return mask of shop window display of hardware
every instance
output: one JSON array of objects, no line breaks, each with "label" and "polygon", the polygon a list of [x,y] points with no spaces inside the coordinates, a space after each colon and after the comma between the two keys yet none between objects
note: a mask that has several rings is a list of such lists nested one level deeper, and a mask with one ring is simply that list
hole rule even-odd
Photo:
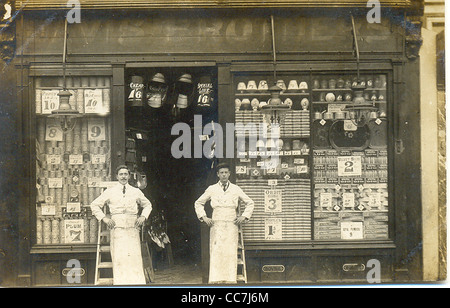
[{"label": "shop window display of hardware", "polygon": [[[111,125],[110,118],[110,77],[93,77],[84,76],[80,77],[67,77],[64,83],[63,77],[35,77],[36,148],[36,184],[37,190],[36,205],[36,244],[97,244],[98,222],[91,212],[88,204],[98,197],[111,179],[110,160]],[[78,116],[66,120],[71,124],[64,126],[60,118],[53,116],[60,106],[59,94],[63,88],[70,92],[69,103],[71,111]]]},{"label": "shop window display of hardware", "polygon": [[[245,225],[244,235],[247,241],[270,242],[322,240],[381,240],[389,238],[388,176],[387,118],[387,75],[377,73],[360,75],[344,73],[325,74],[325,73],[281,74],[275,81],[267,75],[236,75],[233,84],[235,91],[234,99],[236,131],[236,172],[237,182],[249,196],[255,200],[255,210],[252,220]],[[268,89],[275,83],[280,89],[279,96],[281,103],[289,107],[280,117],[279,138],[271,139],[270,133],[261,133],[258,127],[271,127],[270,119],[260,110],[272,99]],[[274,161],[275,156],[280,159]]]}]

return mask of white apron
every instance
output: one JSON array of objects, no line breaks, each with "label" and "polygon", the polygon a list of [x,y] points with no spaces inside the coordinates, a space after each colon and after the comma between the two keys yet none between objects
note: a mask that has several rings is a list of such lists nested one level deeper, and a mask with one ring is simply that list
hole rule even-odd
[{"label": "white apron", "polygon": [[144,275],[140,241],[139,232],[134,226],[137,217],[136,215],[122,214],[115,214],[110,217],[115,221],[115,228],[111,232],[111,244],[110,242],[113,267],[114,285],[139,285],[146,284],[145,275]]},{"label": "white apron", "polygon": [[214,223],[210,231],[210,260],[209,283],[236,283],[237,267],[237,256],[238,234],[238,226],[233,222],[236,217],[236,209],[233,207],[219,207],[214,207],[212,218]]}]

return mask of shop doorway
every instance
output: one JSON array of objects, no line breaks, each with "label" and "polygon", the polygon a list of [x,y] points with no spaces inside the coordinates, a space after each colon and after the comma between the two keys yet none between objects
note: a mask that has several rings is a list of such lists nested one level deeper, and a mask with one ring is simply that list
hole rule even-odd
[{"label": "shop doorway", "polygon": [[[214,179],[211,175],[213,160],[207,157],[194,158],[193,151],[191,157],[175,158],[172,152],[172,144],[181,134],[172,135],[172,127],[178,123],[183,123],[189,126],[192,146],[195,138],[201,138],[194,135],[194,116],[201,116],[203,128],[206,124],[218,121],[217,100],[217,69],[213,67],[151,67],[126,70],[126,99],[125,103],[126,141],[125,161],[134,172],[132,180],[140,186],[146,196],[151,200],[154,209],[149,220],[155,236],[151,242],[154,266],[157,271],[167,269],[173,266],[197,266],[200,276],[201,252],[201,228],[194,210],[194,202]],[[170,246],[165,240],[170,240]]]}]

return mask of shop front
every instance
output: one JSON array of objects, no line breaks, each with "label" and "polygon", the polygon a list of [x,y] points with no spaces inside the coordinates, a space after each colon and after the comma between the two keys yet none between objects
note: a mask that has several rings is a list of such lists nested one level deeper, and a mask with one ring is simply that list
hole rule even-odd
[{"label": "shop front", "polygon": [[[149,223],[153,228],[154,266],[165,263],[200,264],[204,284],[208,276],[208,228],[200,224],[195,215],[193,204],[206,187],[216,181],[213,167],[221,160],[233,165],[232,179],[256,202],[253,217],[243,228],[248,283],[288,283],[367,282],[371,269],[378,267],[381,282],[421,280],[420,154],[418,108],[419,61],[416,56],[414,17],[420,15],[415,3],[402,1],[383,3],[380,23],[368,23],[368,9],[362,1],[352,5],[311,3],[290,7],[277,7],[260,4],[246,7],[186,7],[185,11],[145,6],[124,11],[114,7],[81,6],[81,23],[65,23],[66,11],[54,7],[43,12],[37,2],[25,7],[16,20],[17,57],[14,61],[17,78],[17,101],[20,106],[24,159],[20,166],[22,172],[19,226],[23,234],[18,245],[18,274],[20,285],[51,285],[70,284],[67,275],[73,260],[80,261],[82,284],[93,284],[94,278],[98,225],[89,208],[90,203],[115,180],[114,168],[126,163],[132,171],[132,184],[140,188],[153,203],[154,211]],[[69,93],[68,104],[75,115],[68,118],[58,117],[63,89]],[[278,98],[283,107],[280,115],[264,111]]]}]

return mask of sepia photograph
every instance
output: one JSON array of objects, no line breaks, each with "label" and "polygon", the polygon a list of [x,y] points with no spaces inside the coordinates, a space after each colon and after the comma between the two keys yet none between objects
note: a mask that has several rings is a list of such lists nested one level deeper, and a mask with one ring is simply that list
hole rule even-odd
[{"label": "sepia photograph", "polygon": [[175,287],[174,303],[275,303],[270,287],[302,288],[339,287],[443,287],[447,283],[445,0],[0,0],[0,132],[0,288],[143,288],[156,290]]}]

